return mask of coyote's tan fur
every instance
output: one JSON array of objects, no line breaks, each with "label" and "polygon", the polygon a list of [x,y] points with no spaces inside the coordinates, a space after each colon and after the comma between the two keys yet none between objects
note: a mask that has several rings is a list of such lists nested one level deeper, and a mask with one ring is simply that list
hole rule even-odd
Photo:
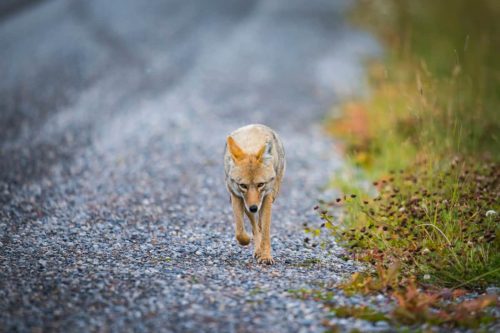
[{"label": "coyote's tan fur", "polygon": [[283,145],[277,134],[267,126],[255,124],[239,128],[228,136],[224,156],[225,178],[227,188],[230,194],[234,217],[236,238],[241,245],[247,245],[251,242],[244,226],[244,214],[248,217],[252,226],[254,245],[254,256],[260,263],[273,264],[274,260],[271,254],[270,233],[272,204],[278,195],[285,170],[285,157]]}]

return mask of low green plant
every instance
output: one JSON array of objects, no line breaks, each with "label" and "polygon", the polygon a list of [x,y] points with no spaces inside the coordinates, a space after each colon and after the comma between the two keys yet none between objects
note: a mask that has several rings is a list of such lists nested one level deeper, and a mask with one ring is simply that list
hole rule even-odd
[{"label": "low green plant", "polygon": [[400,266],[399,262],[394,262],[387,270],[379,263],[376,268],[375,274],[372,274],[368,271],[358,272],[354,273],[348,281],[342,283],[338,286],[343,290],[345,294],[350,295],[361,293],[362,294],[369,294],[375,292],[383,292],[397,289],[400,283],[399,272]]},{"label": "low green plant", "polygon": [[353,318],[360,319],[372,322],[385,321],[389,321],[389,319],[384,313],[377,311],[370,307],[366,306],[329,306],[330,311],[334,313],[336,317],[341,318]]},{"label": "low green plant", "polygon": [[[404,330],[417,325],[425,324],[447,328],[461,327],[466,328],[478,328],[482,325],[488,325],[498,319],[488,308],[497,305],[497,297],[493,295],[483,295],[463,300],[458,299],[467,292],[460,289],[455,290],[434,288],[427,290],[417,286],[414,279],[401,277],[398,273],[398,265],[394,265],[385,271],[381,266],[373,276],[367,273],[355,273],[349,281],[338,286],[347,294],[358,293],[368,294],[379,293],[384,293],[395,302],[393,310],[375,311],[375,305],[368,302],[363,305],[341,305],[336,302],[333,291],[300,289],[301,290],[288,290],[292,295],[301,299],[310,299],[324,303],[325,307],[337,318],[351,318],[360,319],[372,322],[386,321]],[[334,332],[341,329],[335,324],[325,318],[323,325]]]},{"label": "low green plant", "polygon": [[321,259],[317,258],[309,258],[295,264],[294,266],[299,267],[310,268],[315,266],[316,265],[321,264]]},{"label": "low green plant", "polygon": [[334,292],[332,291],[326,291],[322,289],[307,289],[301,288],[303,289],[291,289],[287,292],[298,298],[303,299],[312,299],[318,301],[329,302],[333,300],[334,296]]},{"label": "low green plant", "polygon": [[[404,274],[417,276],[422,283],[432,283],[450,287],[459,286],[473,288],[498,283],[500,279],[500,214],[500,168],[499,164],[491,163],[478,166],[456,159],[445,165],[432,165],[421,163],[405,171],[393,172],[390,176],[374,182],[378,195],[374,198],[363,195],[346,196],[336,200],[320,210],[321,218],[325,221],[324,226],[341,242],[351,249],[356,258],[374,264],[389,265],[396,261],[400,263]],[[338,221],[334,221],[332,210],[336,206],[343,206],[343,214],[338,217]]]},{"label": "low green plant", "polygon": [[396,322],[408,325],[427,323],[450,327],[456,327],[477,328],[482,324],[488,324],[497,319],[489,312],[485,310],[489,307],[497,304],[497,297],[493,295],[483,295],[471,300],[467,300],[458,302],[443,302],[443,293],[431,292],[423,291],[418,289],[414,281],[410,280],[405,287],[396,291],[391,295],[397,300],[397,305],[392,312],[390,317]]}]

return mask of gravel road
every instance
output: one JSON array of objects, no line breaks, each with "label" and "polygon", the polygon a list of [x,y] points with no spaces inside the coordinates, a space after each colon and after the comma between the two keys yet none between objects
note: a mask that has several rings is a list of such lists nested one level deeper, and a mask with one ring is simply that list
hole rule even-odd
[{"label": "gravel road", "polygon": [[[80,0],[76,1],[41,1],[14,12],[0,20],[0,219],[0,331],[205,332],[321,332],[324,312],[319,303],[292,298],[288,290],[314,287],[317,283],[337,281],[357,269],[355,263],[340,258],[342,250],[334,244],[324,250],[303,243],[302,223],[319,223],[312,209],[330,175],[342,167],[342,159],[318,127],[323,115],[342,95],[362,92],[362,59],[379,52],[371,37],[350,27],[345,19],[346,1],[183,1]],[[234,238],[230,206],[223,182],[222,154],[226,135],[237,127],[250,123],[264,123],[274,128],[283,139],[287,153],[287,175],[273,212],[272,243],[276,266],[261,266],[252,258],[252,247],[240,247]],[[362,325],[352,321],[350,328]]]}]

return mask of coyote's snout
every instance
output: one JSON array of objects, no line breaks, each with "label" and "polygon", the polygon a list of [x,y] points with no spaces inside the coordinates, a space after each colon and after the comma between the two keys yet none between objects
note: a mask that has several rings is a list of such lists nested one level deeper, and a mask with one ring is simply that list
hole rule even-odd
[{"label": "coyote's snout", "polygon": [[[271,255],[270,236],[271,214],[272,205],[279,192],[281,181],[285,171],[285,158],[283,145],[277,134],[267,126],[261,125],[248,125],[237,130],[230,134],[227,139],[224,160],[226,183],[227,188],[230,194],[235,223],[236,238],[241,245],[246,245],[250,244],[250,238],[245,230],[243,217],[244,213],[251,221],[254,241],[254,256],[262,263],[272,264],[274,261]],[[258,218],[254,215],[258,213]]]}]

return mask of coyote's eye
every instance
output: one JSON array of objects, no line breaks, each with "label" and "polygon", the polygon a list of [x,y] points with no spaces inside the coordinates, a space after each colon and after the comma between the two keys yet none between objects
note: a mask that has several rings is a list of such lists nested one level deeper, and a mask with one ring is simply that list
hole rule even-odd
[{"label": "coyote's eye", "polygon": [[262,188],[265,184],[266,183],[258,183],[257,186],[258,188]]},{"label": "coyote's eye", "polygon": [[248,186],[245,184],[238,184],[241,189],[246,190],[248,189]]}]

